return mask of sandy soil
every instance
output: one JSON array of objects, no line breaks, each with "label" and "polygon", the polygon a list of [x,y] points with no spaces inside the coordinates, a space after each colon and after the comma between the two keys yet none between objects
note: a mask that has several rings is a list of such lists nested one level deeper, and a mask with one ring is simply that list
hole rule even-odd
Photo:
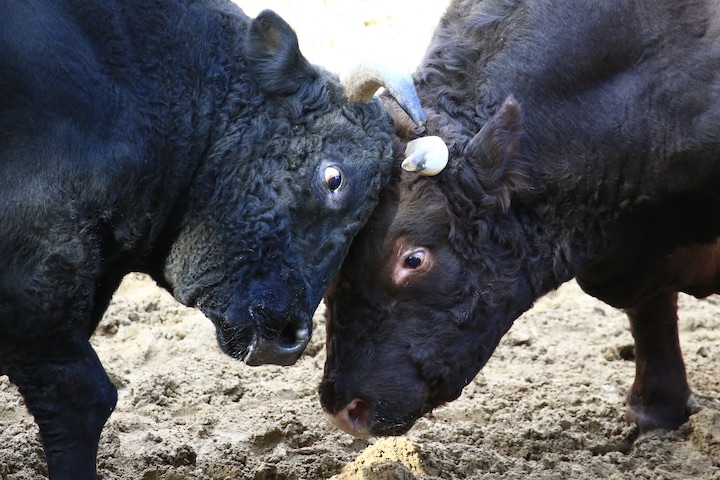
[{"label": "sandy soil", "polygon": [[[181,306],[144,276],[132,275],[125,280],[92,341],[119,391],[119,402],[104,431],[100,447],[99,464],[101,479],[184,480],[239,479],[265,480],[292,479],[372,480],[413,479],[720,479],[720,296],[699,301],[685,296],[681,300],[681,338],[691,384],[698,402],[697,412],[678,432],[636,439],[636,428],[624,424],[623,394],[633,379],[632,342],[623,314],[583,294],[572,282],[542,300],[516,323],[482,373],[466,389],[461,398],[420,421],[407,436],[375,440],[354,439],[331,426],[322,414],[316,392],[325,356],[322,305],[316,316],[316,331],[304,357],[293,367],[248,367],[223,355],[215,343],[213,325],[198,312]],[[245,2],[247,13],[256,14],[262,4],[278,10],[297,28],[303,50],[313,60],[339,72],[358,56],[358,44],[390,41],[391,50],[407,49],[411,66],[416,63],[445,2],[318,0]],[[45,468],[37,430],[14,386],[0,375],[0,480],[44,479]],[[421,22],[417,28],[402,19],[408,11]],[[302,13],[318,13],[314,21]]]}]

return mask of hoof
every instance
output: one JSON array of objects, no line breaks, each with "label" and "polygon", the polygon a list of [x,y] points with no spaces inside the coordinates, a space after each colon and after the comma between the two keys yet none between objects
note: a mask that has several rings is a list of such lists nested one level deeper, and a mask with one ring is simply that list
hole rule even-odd
[{"label": "hoof", "polygon": [[694,398],[690,396],[683,406],[660,405],[655,405],[629,404],[625,415],[627,423],[635,423],[638,427],[638,431],[640,436],[651,435],[661,435],[676,430],[688,420],[690,415],[698,411],[698,405]]}]

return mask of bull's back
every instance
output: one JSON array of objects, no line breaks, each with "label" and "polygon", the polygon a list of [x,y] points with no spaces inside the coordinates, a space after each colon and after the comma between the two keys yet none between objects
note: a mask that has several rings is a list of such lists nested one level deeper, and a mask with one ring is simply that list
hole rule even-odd
[{"label": "bull's back", "polygon": [[[569,164],[582,176],[595,176],[607,184],[599,187],[612,208],[643,198],[685,194],[700,189],[706,192],[720,181],[720,3],[716,0],[698,0],[690,2],[618,0],[609,2],[597,0],[578,4],[571,2],[528,1],[527,28],[533,33],[530,37],[518,27],[520,41],[508,46],[506,54],[500,57],[493,73],[507,92],[515,94],[523,107],[529,131],[537,148],[535,157],[549,159],[565,159],[557,165],[564,169]],[[545,160],[548,169],[553,170],[552,160]],[[501,70],[503,64],[508,65],[511,72]]]},{"label": "bull's back", "polygon": [[[74,282],[85,282],[100,272],[101,249],[110,248],[113,242],[126,242],[150,228],[134,220],[147,215],[144,211],[153,199],[144,198],[139,183],[147,177],[145,151],[147,120],[139,112],[147,109],[139,102],[142,87],[129,72],[133,68],[122,32],[111,27],[120,23],[113,18],[112,2],[79,2],[95,8],[93,16],[71,2],[51,0],[3,0],[0,18],[0,219],[0,261],[5,265],[0,275],[0,312],[5,319],[15,318],[14,311],[26,308],[46,308],[36,303],[39,291],[47,291],[48,312],[62,303],[53,295],[69,296],[78,288]],[[97,36],[102,28],[107,28],[105,44]],[[107,22],[96,23],[104,11]],[[131,232],[121,238],[120,231]]]},{"label": "bull's back", "polygon": [[[22,164],[49,162],[79,162],[79,166],[86,168],[83,162],[100,161],[103,157],[101,150],[116,142],[116,138],[132,136],[136,121],[130,110],[138,107],[132,94],[137,82],[123,66],[124,58],[114,58],[118,65],[112,66],[106,51],[110,48],[122,48],[125,41],[118,31],[105,40],[114,47],[102,46],[78,17],[82,15],[81,11],[71,11],[65,1],[30,0],[26,2],[12,0],[5,2],[0,22],[0,133],[0,152],[3,168],[22,169],[17,157],[22,157]],[[23,152],[28,149],[36,152],[29,154]],[[101,29],[103,25],[95,25],[94,29]]]}]

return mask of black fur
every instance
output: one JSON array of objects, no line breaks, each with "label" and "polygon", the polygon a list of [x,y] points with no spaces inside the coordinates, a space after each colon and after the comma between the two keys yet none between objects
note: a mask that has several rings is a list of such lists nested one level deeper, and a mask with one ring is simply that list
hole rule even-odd
[{"label": "black fur", "polygon": [[[380,103],[349,104],[335,76],[309,64],[300,53],[295,33],[279,16],[267,10],[252,21],[230,2],[220,0],[3,0],[0,9],[0,308],[0,370],[18,386],[42,433],[51,479],[94,479],[98,435],[116,402],[116,392],[87,341],[123,277],[129,271],[147,272],[184,304],[198,307],[215,322],[221,347],[236,358],[245,358],[253,341],[271,342],[289,328],[311,333],[311,315],[346,252],[351,239],[370,214],[392,163],[392,122]],[[323,169],[331,164],[342,172],[343,184],[335,191],[327,187]],[[300,355],[302,337],[292,355]],[[265,355],[254,362],[274,361]],[[297,356],[278,360],[290,364]]]}]

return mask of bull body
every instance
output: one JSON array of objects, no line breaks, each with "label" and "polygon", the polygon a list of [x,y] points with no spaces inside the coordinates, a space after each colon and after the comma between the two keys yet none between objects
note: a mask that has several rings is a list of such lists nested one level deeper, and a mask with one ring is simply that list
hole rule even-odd
[{"label": "bull body", "polygon": [[371,212],[392,163],[392,120],[380,101],[350,103],[336,76],[309,64],[301,54],[293,30],[269,10],[250,20],[232,3],[220,0],[97,0],[5,0],[0,3],[0,372],[16,384],[39,426],[52,479],[95,479],[95,459],[100,432],[118,396],[88,341],[123,276],[130,271],[146,272],[185,305],[198,307],[215,323],[220,347],[229,354],[250,364],[296,362],[311,334],[313,313],[355,234]]},{"label": "bull body", "polygon": [[[449,6],[415,75],[421,101],[426,109],[428,133],[441,136],[450,148],[449,166],[434,178],[397,170],[375,213],[354,241],[342,269],[327,293],[328,356],[320,392],[323,406],[340,427],[353,434],[399,434],[409,429],[418,417],[455,398],[485,364],[509,327],[538,298],[574,277],[589,294],[627,312],[635,342],[636,378],[627,395],[628,417],[642,432],[676,428],[688,419],[691,395],[678,341],[677,298],[679,291],[702,297],[720,291],[720,3],[713,0],[685,1],[456,0]],[[411,127],[397,131],[402,142],[417,135]]]}]

